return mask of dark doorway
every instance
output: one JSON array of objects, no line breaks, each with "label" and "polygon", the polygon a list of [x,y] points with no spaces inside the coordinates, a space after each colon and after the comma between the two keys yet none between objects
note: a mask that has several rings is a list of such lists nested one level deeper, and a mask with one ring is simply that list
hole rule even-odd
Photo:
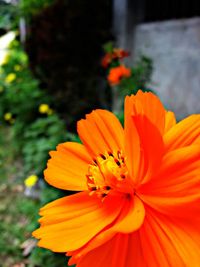
[{"label": "dark doorway", "polygon": [[193,17],[200,16],[200,2],[196,0],[185,1],[183,0],[161,0],[163,1],[158,0],[154,0],[150,1],[147,0],[143,1],[144,5],[143,9],[144,11],[144,22],[163,21],[163,20],[189,18]]}]

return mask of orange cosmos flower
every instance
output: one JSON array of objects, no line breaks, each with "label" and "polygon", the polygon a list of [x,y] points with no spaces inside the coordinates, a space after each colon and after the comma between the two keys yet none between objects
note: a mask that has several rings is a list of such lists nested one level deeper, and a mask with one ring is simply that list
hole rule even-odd
[{"label": "orange cosmos flower", "polygon": [[101,65],[105,68],[106,68],[111,64],[112,60],[118,59],[122,59],[129,56],[129,52],[126,51],[120,48],[114,48],[112,52],[110,53],[106,53],[104,57],[102,58]]},{"label": "orange cosmos flower", "polygon": [[47,248],[55,252],[67,252],[71,257],[69,264],[77,264],[77,267],[86,267],[90,266],[103,267],[199,267],[200,261],[200,165],[200,115],[193,115],[176,124],[174,113],[165,110],[158,98],[151,93],[143,93],[139,91],[136,96],[125,97],[125,128],[123,129],[118,120],[113,114],[105,110],[95,110],[84,119],[78,122],[78,132],[83,144],[69,142],[59,145],[56,151],[52,151],[48,166],[44,173],[46,181],[55,187],[68,190],[81,191],[73,195],[59,199],[43,207],[40,212],[42,217],[40,221],[41,227],[32,234],[39,239],[39,246]]},{"label": "orange cosmos flower", "polygon": [[102,58],[101,63],[102,67],[107,68],[110,64],[112,60],[112,53],[106,53],[104,57]]},{"label": "orange cosmos flower", "polygon": [[124,50],[120,48],[114,48],[113,51],[113,59],[117,58],[122,59],[129,56],[131,54],[129,52]]},{"label": "orange cosmos flower", "polygon": [[124,65],[120,65],[120,66],[113,68],[112,67],[109,73],[108,78],[107,78],[111,86],[116,85],[118,85],[120,82],[122,78],[126,77],[130,77],[131,75],[131,71],[130,69],[125,67]]}]

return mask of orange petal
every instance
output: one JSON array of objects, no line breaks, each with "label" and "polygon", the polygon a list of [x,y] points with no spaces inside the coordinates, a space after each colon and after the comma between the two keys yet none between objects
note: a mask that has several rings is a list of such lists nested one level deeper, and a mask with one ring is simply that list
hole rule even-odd
[{"label": "orange petal", "polygon": [[136,196],[134,196],[134,198],[130,201],[129,205],[125,205],[127,206],[123,208],[122,217],[123,219],[117,223],[116,224],[111,230],[117,232],[126,233],[130,233],[135,231],[139,229],[141,226],[144,220],[145,214],[145,210],[143,204],[140,199]]},{"label": "orange petal", "polygon": [[132,117],[128,115],[126,115],[126,111],[129,107],[128,103],[130,98],[126,98],[125,104],[125,148],[126,164],[129,171],[129,174],[132,180],[136,183],[136,179],[139,175],[139,172],[141,168],[140,165],[140,161],[142,161],[141,156],[140,145],[140,141],[138,133]]},{"label": "orange petal", "polygon": [[[152,94],[143,93],[140,91],[136,96],[126,97],[125,102],[125,153],[127,158],[126,160],[128,169],[131,177],[137,186],[140,182],[144,183],[149,180],[160,164],[164,150],[164,147],[161,134],[164,130],[163,124],[165,121],[165,110],[156,96]],[[153,105],[153,108],[150,106]]]},{"label": "orange petal", "polygon": [[140,162],[140,177],[139,175],[140,184],[146,183],[153,175],[157,170],[158,166],[160,166],[164,152],[164,146],[162,138],[157,128],[150,122],[146,116],[139,115],[133,117],[134,122],[139,135],[140,141],[140,148],[141,152],[140,152],[143,158],[142,161],[143,159],[142,165]]},{"label": "orange petal", "polygon": [[88,169],[88,164],[90,164],[92,160],[89,155],[87,151],[83,145],[76,143],[69,142],[61,144],[57,147],[57,151],[50,151],[51,158],[48,162],[47,168],[44,172],[45,180],[50,184],[58,188],[63,189],[79,191],[87,190],[86,176]]},{"label": "orange petal", "polygon": [[40,219],[41,227],[34,232],[33,236],[40,240],[38,245],[56,252],[63,252],[76,250],[83,246],[105,227],[110,226],[119,214],[123,204],[122,198],[118,197],[107,197],[106,201],[101,201],[97,196],[89,196],[87,192],[77,193],[77,194],[60,199],[53,202],[44,207],[41,211],[42,218]]},{"label": "orange petal", "polygon": [[186,146],[190,145],[196,142],[200,142],[200,115],[192,115],[178,123],[167,132],[164,136],[164,140],[165,146],[167,151]]},{"label": "orange petal", "polygon": [[122,150],[124,145],[124,136],[123,129],[120,123],[114,114],[108,111],[104,110],[95,110],[90,114],[85,117],[87,118],[83,120],[83,119],[78,122],[77,127],[78,133],[82,141],[85,145],[89,151],[94,157],[102,153],[103,154],[108,151],[115,151]]},{"label": "orange petal", "polygon": [[[113,250],[114,240],[112,238],[112,240],[99,247],[88,253],[85,257],[81,258],[81,259],[76,266],[77,267],[87,267],[91,266],[100,267],[111,267],[112,261],[111,257],[110,256]],[[68,264],[74,264],[74,262],[70,260]]]},{"label": "orange petal", "polygon": [[68,256],[72,256],[70,260],[71,265],[72,264],[75,264],[89,252],[105,244],[111,240],[116,234],[116,232],[112,231],[112,228],[108,228],[108,229],[103,230],[92,239],[84,246],[77,250],[68,252],[66,255]]},{"label": "orange petal", "polygon": [[102,246],[99,247],[90,252],[86,255],[78,262],[77,267],[89,267],[87,266],[104,267],[147,267],[144,261],[144,256],[143,258],[138,231],[132,234],[118,234],[114,236],[111,240]]},{"label": "orange petal", "polygon": [[176,123],[176,118],[174,113],[170,111],[166,111],[165,120],[165,127],[164,131],[165,133],[171,129]]},{"label": "orange petal", "polygon": [[72,256],[73,254],[73,259],[70,261],[75,263],[86,254],[92,250],[93,250],[109,241],[112,238],[119,232],[125,234],[134,232],[138,230],[141,226],[143,222],[145,216],[145,212],[143,204],[137,196],[135,196],[135,197],[129,200],[126,199],[122,211],[120,215],[115,222],[111,228],[105,229],[88,242],[85,246],[81,248],[77,251],[70,253],[66,254]]},{"label": "orange petal", "polygon": [[144,223],[140,231],[140,236],[142,249],[144,257],[149,267],[161,267],[159,266],[168,267],[176,266],[179,267],[198,267],[200,262],[200,235],[199,226],[191,221],[183,221],[172,218],[174,217],[169,217],[163,216],[156,212],[152,212],[149,208]]},{"label": "orange petal", "polygon": [[157,127],[161,135],[164,133],[165,123],[165,119],[166,111],[158,97],[154,94],[150,92],[142,92],[140,89],[137,94],[134,96],[133,94],[130,98],[129,96],[131,103],[132,101],[132,115],[136,116],[139,115],[144,115],[150,120],[153,125]]},{"label": "orange petal", "polygon": [[153,175],[156,171],[161,162],[164,150],[162,138],[159,132],[155,126],[144,116],[139,115],[132,118],[132,123],[130,119],[125,126],[125,134],[126,138],[125,147],[125,152],[128,160],[126,160],[130,175],[136,186],[142,183],[146,183]]},{"label": "orange petal", "polygon": [[139,195],[142,199],[142,200],[155,209],[161,212],[169,215],[178,216],[184,217],[193,216],[197,217],[200,212],[200,167],[200,151],[199,146],[195,145],[177,149],[168,153],[164,158],[160,169],[157,174],[150,182],[145,185],[140,187],[140,191]]}]

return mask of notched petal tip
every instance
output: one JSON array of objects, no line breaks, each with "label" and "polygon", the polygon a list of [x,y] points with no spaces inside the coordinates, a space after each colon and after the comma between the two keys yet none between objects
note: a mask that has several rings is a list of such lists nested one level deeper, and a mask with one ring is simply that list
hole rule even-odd
[{"label": "notched petal tip", "polygon": [[133,116],[141,115],[145,115],[153,124],[153,125],[157,127],[161,134],[162,135],[163,135],[165,126],[165,117],[166,111],[162,103],[158,97],[159,96],[157,96],[151,92],[144,92],[141,90],[139,90],[136,95],[132,95],[128,97],[126,97],[125,102],[125,118],[126,116],[135,115]]},{"label": "notched petal tip", "polygon": [[39,236],[38,230],[41,228],[36,229],[36,230],[32,232],[32,236],[37,239],[40,239],[40,234]]},{"label": "notched petal tip", "polygon": [[77,124],[77,130],[80,138],[91,155],[91,156],[95,157],[101,153],[105,153],[107,151],[112,151],[119,150],[123,149],[124,141],[124,136],[123,129],[119,121],[116,116],[112,113],[106,110],[97,109],[93,111],[89,114],[87,114],[85,119],[81,119]]},{"label": "notched petal tip", "polygon": [[194,144],[199,144],[200,142],[200,114],[193,114],[182,120],[168,130],[164,136],[164,141],[166,149],[166,151],[174,150],[178,148],[185,147]]},{"label": "notched petal tip", "polygon": [[47,168],[44,172],[44,176],[46,181],[51,185],[64,190],[81,191],[87,190],[86,180],[85,175],[87,172],[88,164],[92,162],[92,159],[87,151],[83,145],[78,143],[71,142],[67,142],[58,145],[56,151],[51,151],[50,154],[51,158],[49,159],[47,164]]}]

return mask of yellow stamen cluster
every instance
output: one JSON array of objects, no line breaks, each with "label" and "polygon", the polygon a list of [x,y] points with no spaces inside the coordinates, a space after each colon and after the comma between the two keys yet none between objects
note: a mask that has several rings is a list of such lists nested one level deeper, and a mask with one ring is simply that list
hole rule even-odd
[{"label": "yellow stamen cluster", "polygon": [[88,172],[86,176],[87,178],[87,185],[91,195],[95,193],[99,196],[104,198],[108,193],[112,191],[125,192],[128,190],[128,186],[127,182],[128,172],[125,162],[125,160],[121,152],[119,151],[115,153],[107,152],[105,154],[101,154],[92,162],[94,163],[89,165]]}]

